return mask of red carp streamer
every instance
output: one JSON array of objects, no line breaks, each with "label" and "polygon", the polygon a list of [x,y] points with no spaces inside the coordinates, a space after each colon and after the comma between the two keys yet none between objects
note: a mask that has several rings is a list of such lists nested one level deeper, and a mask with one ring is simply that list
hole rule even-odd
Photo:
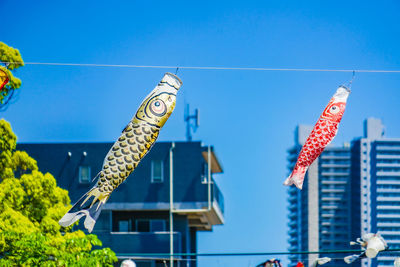
[{"label": "red carp streamer", "polygon": [[8,83],[9,79],[6,73],[6,72],[1,69],[0,70],[0,90],[2,90],[4,86]]},{"label": "red carp streamer", "polygon": [[302,148],[293,171],[289,177],[285,180],[284,185],[291,186],[293,183],[297,188],[302,189],[305,175],[308,168],[337,134],[338,126],[344,113],[348,96],[349,96],[350,90],[344,86],[340,86],[333,96],[317,122]]}]

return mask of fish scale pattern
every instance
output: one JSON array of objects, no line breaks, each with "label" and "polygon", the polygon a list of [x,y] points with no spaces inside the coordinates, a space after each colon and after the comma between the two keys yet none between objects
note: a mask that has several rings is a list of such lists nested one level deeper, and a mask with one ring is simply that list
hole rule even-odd
[{"label": "fish scale pattern", "polygon": [[330,143],[337,133],[338,127],[338,123],[325,119],[320,119],[316,124],[310,135],[306,141],[299,155],[300,155],[298,159],[297,165],[305,167],[311,165],[314,160],[320,155],[326,146]]},{"label": "fish scale pattern", "polygon": [[337,133],[339,124],[344,113],[348,96],[349,96],[350,90],[344,86],[340,86],[335,93],[321,115],[307,139],[300,152],[295,166],[292,172],[283,184],[288,185],[288,186],[294,184],[297,188],[302,189],[303,184],[306,172],[308,168],[323,151],[326,146],[333,140]]},{"label": "fish scale pattern", "polygon": [[146,123],[134,123],[130,122],[106,156],[103,165],[101,172],[99,174],[99,179],[97,183],[100,192],[107,194],[109,194],[121,184],[132,172],[138,165],[140,161],[148,152],[158,136],[160,128]]}]

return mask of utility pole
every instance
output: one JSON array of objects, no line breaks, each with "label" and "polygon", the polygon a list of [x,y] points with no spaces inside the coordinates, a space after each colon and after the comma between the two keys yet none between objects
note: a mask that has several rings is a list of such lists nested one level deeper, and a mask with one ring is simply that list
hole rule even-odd
[{"label": "utility pole", "polygon": [[174,244],[173,233],[174,229],[173,220],[173,151],[175,147],[175,143],[173,142],[172,142],[169,153],[170,169],[170,207],[169,211],[170,235],[170,267],[173,267],[174,259],[173,255],[174,251],[173,242]]}]

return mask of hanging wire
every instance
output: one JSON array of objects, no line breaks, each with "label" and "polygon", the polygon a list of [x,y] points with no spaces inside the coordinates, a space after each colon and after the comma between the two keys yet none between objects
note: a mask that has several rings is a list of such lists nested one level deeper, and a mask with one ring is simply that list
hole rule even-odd
[{"label": "hanging wire", "polygon": [[346,87],[346,90],[350,92],[351,90],[351,86],[353,81],[355,77],[355,70],[353,70],[352,73],[352,77],[350,81],[346,83],[343,83],[342,85],[345,89]]},{"label": "hanging wire", "polygon": [[[173,256],[195,256],[199,257],[228,256],[257,256],[278,255],[293,255],[298,254],[296,255],[307,254],[337,254],[344,253],[342,254],[353,253],[361,253],[366,250],[321,250],[323,251],[303,251],[281,252],[249,252],[215,253],[174,253]],[[117,256],[138,257],[168,257],[172,254],[166,253],[141,253],[124,254],[122,253]],[[396,252],[400,252],[400,249],[387,249],[378,253]]]},{"label": "hanging wire", "polygon": [[[148,65],[136,65],[106,64],[98,64],[76,63],[65,63],[43,62],[24,62],[25,65],[36,65],[59,66],[70,66],[93,67],[104,67],[127,68],[143,68],[166,69],[178,69],[207,70],[236,70],[259,71],[289,71],[312,72],[343,72],[376,73],[400,73],[400,70],[388,70],[354,69],[323,69],[301,68],[276,68],[254,67],[227,67],[205,66],[178,66]],[[21,62],[3,62],[7,64],[16,63],[23,63]]]},{"label": "hanging wire", "polygon": [[348,84],[349,89],[350,89],[353,81],[355,77],[355,72],[353,69],[352,78]]}]

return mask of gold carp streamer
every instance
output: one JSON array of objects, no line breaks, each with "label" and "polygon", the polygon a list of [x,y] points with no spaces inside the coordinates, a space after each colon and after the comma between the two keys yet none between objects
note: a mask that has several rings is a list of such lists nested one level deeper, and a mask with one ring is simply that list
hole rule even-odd
[{"label": "gold carp streamer", "polygon": [[166,73],[159,84],[155,88],[145,99],[140,106],[135,115],[122,132],[119,138],[113,145],[105,157],[102,168],[98,175],[98,179],[96,185],[83,196],[59,222],[60,225],[65,227],[70,225],[81,218],[82,216],[86,216],[84,225],[87,230],[91,232],[104,204],[105,204],[111,194],[133,171],[138,165],[142,159],[149,151],[159,135],[159,132],[174,110],[176,102],[176,94],[182,84],[181,80],[176,76],[170,73]]}]

